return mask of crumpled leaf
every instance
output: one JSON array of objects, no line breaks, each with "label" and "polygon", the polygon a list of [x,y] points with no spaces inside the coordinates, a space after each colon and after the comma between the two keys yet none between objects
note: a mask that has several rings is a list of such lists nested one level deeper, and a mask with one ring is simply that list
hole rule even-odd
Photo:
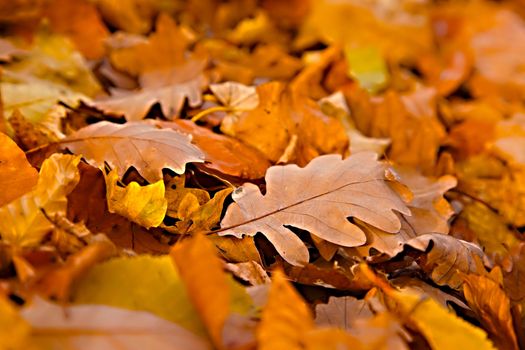
[{"label": "crumpled leaf", "polygon": [[500,282],[494,280],[490,277],[499,273],[501,279],[501,271],[498,266],[491,273],[491,276],[480,276],[471,274],[464,276],[463,292],[468,303],[475,313],[483,326],[489,333],[495,344],[500,349],[518,350],[517,338],[513,327],[513,323],[510,300],[500,286]]},{"label": "crumpled leaf", "polygon": [[22,310],[21,315],[32,327],[33,334],[31,340],[35,345],[60,350],[86,350],[95,348],[106,349],[115,348],[129,350],[138,350],[148,346],[160,350],[177,349],[205,350],[211,347],[206,340],[175,324],[147,312],[126,310],[114,307],[99,305],[82,305],[66,306],[56,305],[37,298],[27,307]]},{"label": "crumpled leaf", "polygon": [[10,139],[7,135],[0,133],[0,188],[2,188],[0,195],[0,207],[1,207],[31,190],[37,184],[38,174],[36,170],[29,163],[23,151],[17,145],[14,141]]},{"label": "crumpled leaf", "polygon": [[146,228],[155,227],[159,226],[162,222],[166,214],[168,203],[164,196],[165,190],[163,179],[149,185],[141,186],[136,182],[133,181],[124,187],[117,186],[117,182],[119,177],[115,168],[106,177],[107,200],[109,212],[120,214]]},{"label": "crumpled leaf", "polygon": [[[201,205],[192,201],[191,195],[185,197],[180,205],[178,217],[182,220],[175,224],[181,233],[195,233],[211,231],[213,227],[219,223],[225,198],[234,190],[231,188],[226,188],[216,193],[212,199]],[[185,199],[189,197],[189,201]],[[193,205],[189,203],[194,203]]]},{"label": "crumpled leaf", "polygon": [[[252,184],[246,184],[234,191],[233,198],[236,203],[229,206],[221,225],[221,235],[233,235],[240,237],[244,234],[253,235],[260,231],[266,236],[285,260],[296,265],[306,264],[309,255],[305,245],[297,236],[283,225],[289,225],[306,230],[323,239],[344,246],[357,246],[365,243],[366,237],[362,230],[348,221],[346,217],[354,217],[393,233],[399,231],[401,224],[394,211],[409,215],[410,211],[399,196],[388,187],[384,181],[387,167],[376,160],[376,155],[372,153],[360,153],[343,160],[337,155],[327,155],[316,158],[303,169],[295,165],[277,166],[269,168],[266,176],[267,190],[265,195],[261,194],[258,187]],[[382,207],[373,206],[378,197],[382,199]]]},{"label": "crumpled leaf", "polygon": [[5,206],[0,209],[0,234],[3,242],[16,247],[29,247],[37,245],[45,235],[52,230],[54,226],[44,215],[41,210],[45,210],[47,215],[52,216],[59,214],[65,215],[67,207],[67,201],[66,197],[74,188],[79,180],[79,172],[77,167],[81,157],[68,155],[54,154],[43,163],[39,173],[38,183],[35,189]]},{"label": "crumpled leaf", "polygon": [[126,171],[130,166],[134,166],[145,179],[152,183],[162,178],[162,168],[168,168],[180,174],[184,172],[186,162],[203,162],[203,154],[197,147],[191,144],[189,137],[175,131],[166,129],[159,129],[149,124],[137,122],[120,125],[103,121],[81,129],[70,135],[61,143],[73,152],[81,154],[94,166],[101,167],[106,163],[116,170],[119,176],[123,176]]},{"label": "crumpled leaf", "polygon": [[215,248],[210,240],[198,233],[192,238],[175,245],[170,254],[172,259],[175,264],[186,287],[189,297],[196,309],[214,344],[218,348],[224,348],[223,328],[232,311],[246,313],[251,303],[249,297],[241,286],[231,281],[228,276],[224,273],[221,260],[216,255]]},{"label": "crumpled leaf", "polygon": [[404,245],[426,253],[426,258],[419,263],[422,268],[428,273],[433,281],[440,286],[447,285],[455,289],[461,288],[463,281],[458,271],[464,273],[480,274],[484,272],[483,261],[484,254],[480,248],[472,243],[461,240],[448,235],[428,233],[409,240]]}]

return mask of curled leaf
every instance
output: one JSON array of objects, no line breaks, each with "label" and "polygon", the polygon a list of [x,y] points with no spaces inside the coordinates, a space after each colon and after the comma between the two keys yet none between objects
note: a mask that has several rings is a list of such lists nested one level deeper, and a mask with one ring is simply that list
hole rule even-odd
[{"label": "curled leaf", "polygon": [[119,176],[114,169],[106,176],[107,200],[109,212],[120,214],[146,228],[155,227],[159,226],[162,222],[166,214],[167,206],[167,201],[164,196],[165,190],[163,179],[149,185],[141,186],[136,182],[132,182],[123,188],[117,185]]}]

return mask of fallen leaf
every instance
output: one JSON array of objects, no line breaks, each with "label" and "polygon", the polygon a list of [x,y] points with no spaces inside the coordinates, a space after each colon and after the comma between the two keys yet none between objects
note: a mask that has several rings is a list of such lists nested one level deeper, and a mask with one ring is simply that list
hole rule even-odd
[{"label": "fallen leaf", "polygon": [[59,349],[73,349],[77,350],[91,349],[94,344],[101,348],[116,348],[128,350],[137,350],[145,346],[152,346],[156,349],[181,349],[201,350],[210,349],[209,343],[204,339],[175,324],[147,312],[126,310],[114,307],[99,305],[76,305],[64,307],[47,302],[41,299],[37,299],[21,311],[21,316],[32,328],[31,340],[37,345]]},{"label": "fallen leaf", "polygon": [[206,161],[202,166],[208,169],[215,170],[223,174],[248,179],[256,179],[264,177],[266,170],[270,165],[269,161],[259,152],[254,148],[240,142],[236,139],[223,135],[214,133],[189,121],[183,120],[176,120],[173,122],[156,122],[154,123],[166,128],[172,128],[183,133],[187,133],[193,136],[192,142],[200,148],[204,152]]},{"label": "fallen leaf", "polygon": [[19,314],[14,306],[2,295],[0,299],[0,349],[30,349],[34,349],[31,345],[29,339],[31,332],[31,327]]},{"label": "fallen leaf", "polygon": [[119,177],[115,169],[106,175],[106,181],[108,209],[110,213],[117,213],[146,228],[157,227],[162,223],[165,216],[168,204],[164,196],[165,192],[163,179],[149,185],[141,186],[136,182],[133,181],[124,187],[117,186],[117,182]]},{"label": "fallen leaf", "polygon": [[[496,346],[500,349],[509,349],[518,350],[518,345],[516,335],[514,331],[512,316],[510,308],[511,306],[509,298],[501,288],[498,282],[493,280],[489,277],[470,274],[464,276],[463,292],[469,305],[473,310],[484,327],[489,333]],[[496,268],[499,272],[501,277],[501,270]]]},{"label": "fallen leaf", "polygon": [[184,53],[190,41],[183,31],[176,25],[174,20],[166,14],[162,14],[157,18],[156,31],[148,37],[148,41],[128,47],[117,49],[110,53],[110,58],[112,63],[117,69],[125,71],[134,75],[139,75],[151,71],[166,69],[184,63],[185,61]]},{"label": "fallen leaf", "polygon": [[446,285],[458,290],[464,282],[458,272],[467,273],[480,274],[484,272],[482,261],[484,254],[480,248],[474,244],[469,242],[463,241],[448,235],[429,233],[431,234],[425,234],[409,240],[404,245],[426,253],[425,258],[419,262],[420,266],[427,272],[435,283],[441,286]]},{"label": "fallen leaf", "polygon": [[60,301],[65,302],[69,300],[71,293],[71,289],[75,282],[82,278],[92,267],[98,263],[108,259],[116,254],[116,248],[105,236],[98,236],[93,243],[89,245],[84,249],[76,253],[69,256],[64,265],[46,274],[39,283],[38,289],[41,295]]},{"label": "fallen leaf", "polygon": [[[246,184],[234,191],[233,198],[236,203],[229,206],[221,225],[221,235],[233,235],[240,237],[244,234],[253,235],[260,231],[267,237],[284,259],[295,265],[301,265],[307,263],[309,255],[305,245],[294,233],[283,226],[290,225],[306,230],[319,237],[333,243],[344,246],[357,246],[365,243],[366,237],[362,230],[348,221],[346,217],[356,217],[391,233],[399,231],[401,224],[393,210],[409,215],[410,212],[401,199],[384,183],[386,166],[377,161],[374,153],[360,153],[343,160],[337,155],[327,155],[316,158],[303,169],[293,165],[270,167],[266,174],[267,190],[263,197],[258,187],[252,184]],[[378,197],[384,202],[382,208],[369,207]]]},{"label": "fallen leaf", "polygon": [[37,171],[30,165],[26,158],[24,153],[7,135],[0,133],[0,188],[2,188],[2,192],[0,196],[0,207],[5,205],[24,194],[32,190],[37,183],[38,175]]},{"label": "fallen leaf", "polygon": [[231,288],[232,284],[228,282],[228,277],[223,270],[221,259],[217,258],[215,249],[211,241],[201,234],[197,235],[174,246],[170,254],[186,286],[190,299],[197,310],[214,344],[218,348],[224,348],[223,331],[226,321],[233,310],[232,305],[234,293],[239,297],[239,287]]},{"label": "fallen leaf", "polygon": [[106,163],[116,170],[119,176],[123,176],[126,171],[130,166],[134,166],[145,179],[152,183],[162,178],[162,169],[167,168],[179,173],[183,173],[187,162],[202,162],[203,154],[197,147],[191,144],[189,137],[172,130],[160,129],[145,123],[129,123],[121,125],[103,121],[81,129],[70,135],[60,143],[74,152],[82,154],[91,164],[101,168]]},{"label": "fallen leaf", "polygon": [[142,89],[134,91],[120,90],[112,90],[112,97],[97,100],[92,102],[92,105],[108,113],[125,116],[127,120],[133,121],[142,120],[155,103],[159,103],[165,117],[169,119],[173,119],[178,116],[186,100],[191,107],[198,107],[201,103],[201,89],[206,85],[207,81],[202,71],[204,65],[202,61],[195,61],[167,71],[161,71],[151,72],[142,79]]},{"label": "fallen leaf", "polygon": [[34,190],[0,208],[0,230],[2,241],[15,247],[29,247],[38,245],[44,236],[52,230],[54,226],[41,211],[45,210],[47,215],[52,216],[56,214],[66,214],[67,202],[66,196],[73,190],[79,180],[79,173],[77,167],[81,157],[75,156],[55,154],[46,160],[41,167],[37,184]]},{"label": "fallen leaf", "polygon": [[161,256],[139,255],[134,257],[118,257],[99,264],[94,267],[74,285],[72,299],[74,304],[99,304],[136,311],[145,311],[172,322],[200,336],[207,334],[191,302],[179,274],[168,256]]},{"label": "fallen leaf", "polygon": [[109,35],[109,31],[104,24],[95,6],[89,2],[84,0],[69,1],[67,0],[54,0],[45,3],[43,10],[43,16],[47,17],[53,30],[67,36],[72,40],[79,51],[88,59],[97,59],[103,56],[105,52],[104,41]]},{"label": "fallen leaf", "polygon": [[315,321],[318,326],[328,326],[340,328],[349,331],[356,320],[361,319],[372,318],[374,315],[374,311],[370,306],[366,300],[362,300],[349,296],[343,297],[330,297],[327,304],[320,304],[316,306],[315,311],[316,314]]},{"label": "fallen leaf", "polygon": [[306,345],[305,338],[306,334],[314,328],[314,322],[312,313],[305,302],[286,279],[285,275],[280,271],[274,271],[272,278],[272,282],[269,293],[268,301],[263,310],[257,332],[257,340],[260,349],[301,349]]}]

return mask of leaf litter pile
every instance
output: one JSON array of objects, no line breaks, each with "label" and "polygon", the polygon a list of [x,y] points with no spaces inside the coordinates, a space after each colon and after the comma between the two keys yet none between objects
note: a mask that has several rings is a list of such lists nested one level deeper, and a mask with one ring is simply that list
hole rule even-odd
[{"label": "leaf litter pile", "polygon": [[0,349],[446,349],[525,349],[525,3],[521,0],[496,1],[234,0],[0,0],[1,121],[0,127]]}]

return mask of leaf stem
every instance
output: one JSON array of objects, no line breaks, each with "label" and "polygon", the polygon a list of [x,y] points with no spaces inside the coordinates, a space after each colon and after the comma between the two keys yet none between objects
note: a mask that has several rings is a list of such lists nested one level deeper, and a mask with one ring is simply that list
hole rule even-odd
[{"label": "leaf stem", "polygon": [[191,120],[191,121],[195,122],[199,120],[205,116],[212,113],[221,111],[225,111],[226,112],[231,111],[231,109],[230,107],[222,106],[215,106],[202,111],[195,115]]}]

